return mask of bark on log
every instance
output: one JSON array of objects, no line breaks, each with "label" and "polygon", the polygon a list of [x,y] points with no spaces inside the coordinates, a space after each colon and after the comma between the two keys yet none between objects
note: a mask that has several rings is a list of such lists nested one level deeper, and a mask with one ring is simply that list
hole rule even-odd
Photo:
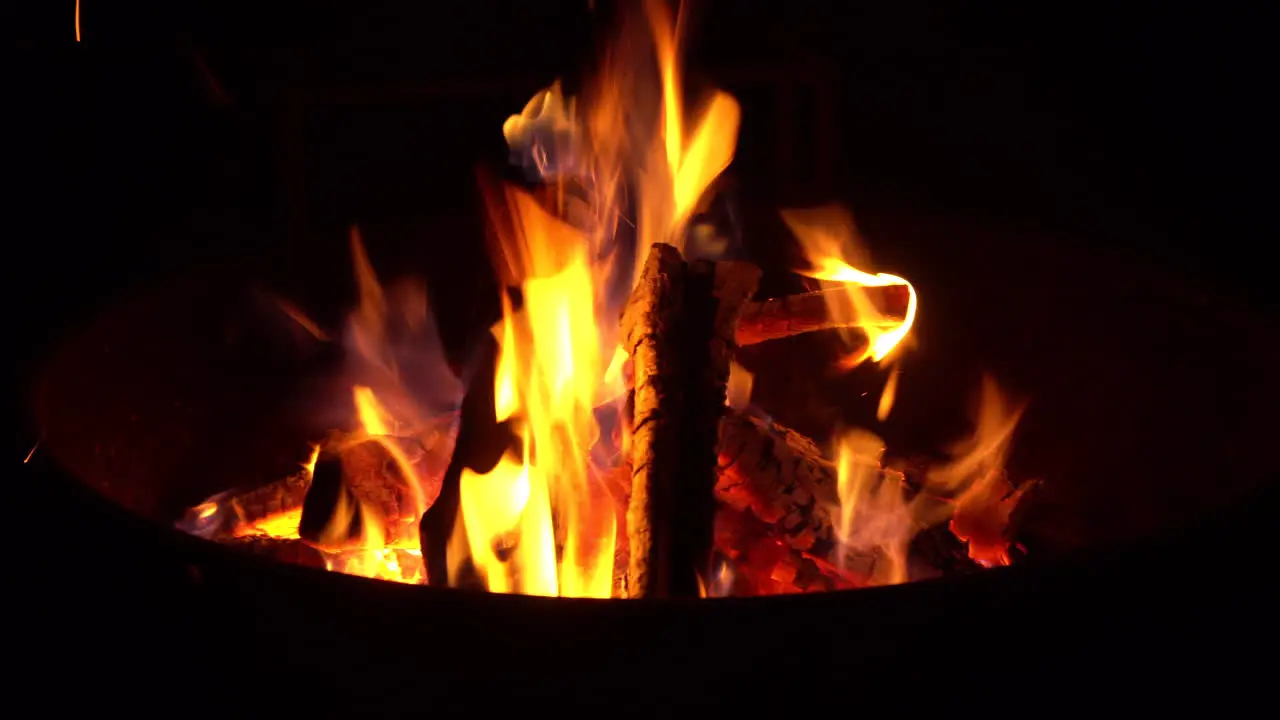
[{"label": "bark on log", "polygon": [[675,247],[658,243],[652,250],[622,317],[623,348],[631,355],[634,387],[631,446],[632,484],[625,524],[629,547],[625,594],[630,597],[698,597],[700,579],[709,576],[715,506],[716,454],[719,420],[724,411],[726,385],[735,344],[734,334],[741,308],[758,284],[761,270],[749,263],[700,261],[686,266]]},{"label": "bark on log", "polygon": [[632,437],[632,485],[626,516],[629,548],[626,597],[650,597],[665,594],[668,588],[661,586],[662,579],[655,574],[669,550],[669,541],[653,521],[667,512],[663,490],[673,484],[678,468],[680,438],[678,424],[682,408],[679,390],[679,351],[676,327],[681,308],[685,269],[678,250],[667,244],[654,244],[622,316],[621,331],[623,346],[632,359],[634,378]]},{"label": "bark on log", "polygon": [[[875,287],[861,287],[862,291],[881,317],[877,318],[860,318],[855,307],[847,300],[847,290],[841,287],[747,303],[743,309],[736,328],[736,338],[739,345],[749,345],[805,333],[829,329],[866,327],[871,323],[891,327],[900,324],[906,315],[910,294],[905,284]],[[839,303],[842,311],[834,315],[830,308],[832,303]]]},{"label": "bark on log", "polygon": [[820,449],[808,438],[787,428],[748,415],[728,414],[720,422],[719,467],[716,494],[721,502],[740,511],[749,510],[759,519],[774,526],[779,538],[792,548],[821,557],[829,557],[835,548],[836,538],[831,512],[838,502],[836,467],[822,456]]}]

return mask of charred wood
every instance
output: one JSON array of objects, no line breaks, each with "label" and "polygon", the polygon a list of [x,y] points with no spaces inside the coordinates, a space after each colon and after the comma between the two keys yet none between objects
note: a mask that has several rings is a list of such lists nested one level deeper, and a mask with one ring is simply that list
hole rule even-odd
[{"label": "charred wood", "polygon": [[669,514],[669,490],[675,484],[680,456],[680,420],[683,410],[680,389],[680,340],[678,330],[686,268],[676,247],[657,243],[651,250],[621,319],[623,346],[632,359],[634,383],[633,402],[631,485],[626,516],[628,544],[626,597],[652,597],[665,595],[669,591],[662,570],[670,550],[670,539],[658,519]]},{"label": "charred wood", "polygon": [[624,525],[628,543],[626,589],[614,588],[629,597],[698,597],[700,579],[709,575],[715,510],[716,446],[732,355],[736,347],[734,331],[743,304],[755,291],[761,271],[750,263],[698,261],[688,266],[673,246],[658,244],[653,247],[622,317],[623,348],[631,355],[633,380],[631,442],[631,486]]},{"label": "charred wood", "polygon": [[808,438],[785,427],[751,416],[732,413],[721,419],[719,445],[719,474],[716,486],[716,497],[724,504],[737,510],[749,511],[762,521],[773,526],[778,537],[793,549],[822,557],[829,556],[835,547],[835,530],[831,512],[838,502],[836,467],[822,456],[820,449]]},{"label": "charred wood", "polygon": [[726,408],[726,391],[732,357],[736,347],[734,330],[743,305],[756,290],[762,272],[753,263],[698,261],[688,265],[681,321],[681,393],[684,407],[681,419],[679,471],[669,491],[669,515],[663,520],[669,525],[670,543],[667,562],[668,594],[679,597],[698,597],[700,578],[710,578],[714,527],[719,425]]},{"label": "charred wood", "polygon": [[860,578],[840,571],[828,563],[790,547],[778,538],[772,525],[762,521],[749,512],[721,506],[715,516],[715,532],[716,548],[729,562],[726,579],[721,573],[713,574],[708,594],[717,595],[754,596],[848,589],[863,586]]},{"label": "charred wood", "polygon": [[[746,304],[737,323],[736,336],[738,345],[749,345],[815,331],[843,328],[855,328],[875,325],[894,327],[901,323],[906,316],[910,295],[906,285],[891,285],[858,288],[877,311],[878,317],[862,317],[848,297],[848,291],[841,286],[802,294],[790,295]],[[841,310],[836,313],[831,312],[832,303]]]},{"label": "charred wood", "polygon": [[459,514],[461,473],[466,468],[483,474],[491,470],[516,440],[507,423],[498,423],[496,416],[493,378],[495,374],[499,347],[495,339],[487,331],[477,338],[475,359],[470,365],[473,369],[461,406],[458,432],[451,459],[444,473],[438,497],[423,516],[418,529],[428,585],[447,588],[449,562],[447,547]]},{"label": "charred wood", "polygon": [[[417,438],[373,437],[353,441],[344,441],[322,452],[316,463],[310,488],[304,501],[299,530],[300,537],[320,547],[339,549],[361,547],[377,538],[376,544],[381,547],[410,547],[417,534],[418,491],[413,487],[414,477],[427,478],[431,471],[430,454]],[[412,477],[401,466],[401,460],[407,463]]]}]

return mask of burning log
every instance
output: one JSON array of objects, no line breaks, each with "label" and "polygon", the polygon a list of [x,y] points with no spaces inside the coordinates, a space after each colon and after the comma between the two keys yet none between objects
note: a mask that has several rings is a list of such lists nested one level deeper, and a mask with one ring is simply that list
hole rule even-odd
[{"label": "burning log", "polygon": [[319,546],[337,549],[363,545],[377,536],[381,541],[372,543],[380,547],[412,546],[417,537],[419,502],[432,503],[440,491],[440,474],[432,455],[417,438],[375,437],[331,447],[317,459],[310,489],[305,498],[299,529],[300,537]]},{"label": "burning log", "polygon": [[[717,499],[729,509],[749,513],[770,528],[769,535],[818,564],[824,574],[858,586],[873,577],[878,564],[886,560],[881,550],[840,546],[835,517],[840,502],[837,469],[809,438],[780,425],[746,415],[730,413],[720,422],[719,471],[716,488]],[[953,498],[893,470],[880,470],[880,481],[901,483],[903,492],[916,506],[916,520],[923,524],[912,545],[913,553],[936,570],[966,573],[977,566],[1010,565],[1009,517],[1025,493],[1038,485],[1033,480],[1014,488],[1003,473],[988,474]],[[728,552],[727,539],[717,536],[719,549]]]},{"label": "burning log", "polygon": [[731,561],[731,588],[714,588],[716,594],[751,596],[849,589],[863,586],[861,579],[841,572],[831,565],[788,546],[776,537],[773,526],[760,520],[749,512],[721,506],[715,516],[715,538],[717,550]]},{"label": "burning log", "polygon": [[[305,469],[284,478],[244,493],[232,496],[228,501],[237,522],[235,527],[231,529],[231,534],[238,537],[247,533],[262,532],[275,536],[286,534],[289,528],[296,527],[307,492],[311,484],[312,475],[310,470]],[[284,527],[274,527],[278,524]]]},{"label": "burning log", "polygon": [[[736,329],[737,345],[744,346],[816,331],[840,328],[866,327],[873,323],[892,328],[900,325],[906,316],[911,292],[906,285],[888,285],[884,286],[864,286],[859,289],[876,310],[880,317],[870,318],[860,317],[855,306],[847,297],[848,290],[841,287],[747,303],[743,308]],[[834,302],[846,306],[840,313],[831,313],[831,306]]]},{"label": "burning log", "polygon": [[670,523],[671,539],[670,558],[673,595],[696,596],[699,577],[709,577],[716,506],[714,488],[717,476],[717,450],[720,420],[725,411],[727,386],[733,353],[736,349],[735,328],[743,305],[755,291],[761,276],[760,268],[751,263],[698,261],[688,267],[682,318],[683,338],[682,396],[684,404],[680,433],[682,448],[679,462],[680,476],[671,490]]},{"label": "burning log", "polygon": [[292,538],[278,538],[261,535],[251,535],[228,540],[222,540],[222,544],[242,552],[268,557],[277,561],[321,569],[325,569],[326,565],[323,553],[300,539]]},{"label": "burning log", "polygon": [[630,597],[698,596],[699,578],[708,576],[715,506],[714,493],[718,424],[723,411],[737,320],[743,304],[756,289],[761,270],[748,263],[700,261],[686,266],[675,247],[658,243],[652,250],[622,317],[623,346],[632,356],[634,379],[632,442],[632,483],[625,523],[629,546],[625,594]]},{"label": "burning log", "polygon": [[180,530],[211,540],[220,541],[249,536],[289,537],[296,534],[304,499],[311,482],[311,469],[305,468],[298,472],[273,482],[244,491],[238,490],[224,491],[191,508],[175,524]]},{"label": "burning log", "polygon": [[495,411],[494,383],[484,380],[495,376],[499,347],[490,333],[486,332],[477,338],[473,376],[482,380],[469,383],[461,403],[459,427],[452,454],[443,473],[439,496],[422,518],[418,529],[427,584],[437,587],[448,587],[448,544],[458,518],[460,506],[460,480],[464,468],[483,474],[489,472],[516,441],[509,422],[498,422]]},{"label": "burning log", "polygon": [[612,590],[611,595],[616,598],[627,598],[627,579],[629,567],[630,548],[626,518],[631,490],[631,465],[629,459],[623,458],[619,464],[601,473],[599,477],[601,483],[611,497],[615,510],[615,537]]},{"label": "burning log", "polygon": [[[810,439],[786,427],[746,415],[728,414],[720,423],[719,472],[716,488],[717,499],[730,508],[751,514],[771,527],[771,536],[818,565],[825,576],[837,577],[855,587],[867,584],[885,558],[881,549],[873,547],[862,548],[839,543],[835,516],[840,506],[837,469]],[[897,472],[882,471],[882,481],[906,482]],[[946,501],[927,496],[920,501],[942,503]]]},{"label": "burning log", "polygon": [[678,469],[680,438],[678,424],[682,409],[679,388],[678,362],[681,355],[675,330],[681,310],[685,269],[678,250],[667,244],[656,244],[652,249],[623,314],[621,326],[624,347],[632,358],[634,383],[632,435],[632,479],[626,518],[629,548],[626,597],[658,596],[668,591],[658,573],[667,553],[666,540],[654,521],[666,514],[664,489],[672,486]]},{"label": "burning log", "polygon": [[822,456],[820,449],[808,438],[787,428],[748,415],[728,414],[720,422],[719,455],[719,475],[716,486],[716,496],[723,504],[740,511],[749,511],[758,518],[774,527],[779,538],[792,548],[821,557],[829,557],[834,550],[836,542],[834,523],[829,511],[838,504],[836,467]]}]

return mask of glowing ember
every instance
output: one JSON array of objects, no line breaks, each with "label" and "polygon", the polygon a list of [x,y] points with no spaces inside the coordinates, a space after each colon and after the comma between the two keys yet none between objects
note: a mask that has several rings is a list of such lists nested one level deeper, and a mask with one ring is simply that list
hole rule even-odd
[{"label": "glowing ember", "polygon": [[[783,593],[901,583],[911,578],[910,547],[918,533],[944,527],[981,566],[1009,564],[1008,517],[1030,484],[1014,489],[1002,468],[1020,412],[986,379],[973,435],[952,448],[951,457],[915,478],[884,466],[885,444],[870,430],[849,427],[831,439],[832,452],[758,414],[750,399],[755,376],[731,357],[738,346],[823,330],[839,332],[849,348],[838,366],[892,362],[875,414],[881,422],[892,412],[901,379],[897,349],[907,346],[918,309],[917,290],[902,276],[870,271],[849,212],[836,206],[782,213],[809,263],[797,272],[819,281],[820,290],[802,295],[750,300],[761,271],[748,263],[714,262],[726,242],[710,224],[695,221],[734,153],[741,114],[736,99],[712,90],[694,114],[686,111],[680,71],[680,19],[657,1],[645,3],[642,27],[649,42],[617,42],[579,97],[564,97],[559,82],[540,92],[500,127],[514,158],[538,187],[486,186],[495,273],[502,281],[501,318],[490,328],[499,348],[492,383],[494,415],[510,441],[507,453],[491,468],[456,467],[457,516],[446,549],[448,585],[531,595],[605,598],[631,595],[638,575],[641,595],[660,596],[669,590],[656,575],[704,537],[714,544],[704,565],[692,558],[699,597]],[[264,537],[305,543],[320,551],[329,570],[399,582],[443,584],[444,578],[428,577],[418,527],[448,481],[464,388],[445,360],[424,288],[411,282],[383,289],[357,230],[351,229],[351,250],[359,298],[342,340],[352,360],[349,401],[356,424],[317,445],[300,473],[263,488],[222,493],[192,508],[179,527],[212,540]],[[671,505],[701,481],[681,474],[678,493],[659,484],[689,458],[708,460],[705,517]],[[335,337],[287,302],[281,308],[320,342]],[[689,388],[709,388],[715,407],[703,418]],[[654,425],[686,423],[664,443]],[[681,447],[705,436],[706,445],[689,454]]]}]

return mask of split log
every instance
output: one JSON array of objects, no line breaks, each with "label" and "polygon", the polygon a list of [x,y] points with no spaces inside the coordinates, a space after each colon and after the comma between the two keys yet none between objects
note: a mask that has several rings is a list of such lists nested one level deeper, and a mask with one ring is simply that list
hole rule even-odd
[{"label": "split log", "polygon": [[290,517],[295,519],[300,512],[307,492],[311,483],[312,476],[309,470],[304,469],[289,476],[242,494],[232,496],[229,501],[240,527],[233,533],[237,535],[256,529],[264,530],[275,518]]},{"label": "split log", "polygon": [[677,249],[667,244],[654,244],[622,316],[621,331],[623,346],[632,359],[634,379],[632,438],[632,480],[626,518],[628,544],[629,542],[626,597],[647,597],[665,594],[667,590],[656,573],[667,554],[668,540],[653,520],[666,514],[664,489],[673,485],[678,468],[680,441],[678,424],[681,414],[678,363],[681,354],[675,330],[681,310],[685,268]]},{"label": "split log", "polygon": [[175,525],[180,530],[207,539],[218,541],[251,535],[266,535],[281,536],[290,524],[295,528],[305,496],[311,482],[311,472],[303,469],[282,479],[245,491],[231,490],[220,493],[189,509]]},{"label": "split log", "polygon": [[668,522],[671,541],[669,556],[670,596],[697,597],[699,578],[710,578],[714,520],[716,510],[715,487],[717,480],[719,423],[726,410],[726,396],[731,360],[736,349],[735,330],[743,305],[756,290],[762,271],[752,263],[699,261],[689,264],[680,321],[682,330],[681,387],[683,410],[680,425],[679,475],[671,489]]},{"label": "split log", "polygon": [[700,261],[687,266],[674,246],[657,243],[652,249],[622,316],[623,347],[631,355],[634,390],[631,443],[632,481],[625,524],[629,547],[625,594],[629,597],[698,597],[700,577],[708,576],[715,509],[716,447],[731,359],[736,347],[734,333],[741,308],[757,287],[761,271],[750,263]]},{"label": "split log", "polygon": [[721,420],[719,444],[719,475],[716,487],[716,497],[728,506],[741,511],[748,510],[761,520],[775,527],[778,537],[794,549],[821,557],[830,557],[836,546],[835,528],[831,513],[838,503],[836,467],[824,458],[819,448],[808,438],[787,428],[752,416],[730,413]]},{"label": "split log", "polygon": [[312,452],[312,446],[300,442],[296,448],[299,467],[290,475],[259,485],[237,485],[209,497],[186,511],[183,517],[175,522],[177,529],[207,539],[217,541],[248,535],[270,535],[278,537],[294,534],[304,498],[311,481],[311,474],[303,462]]},{"label": "split log", "polygon": [[[326,549],[343,549],[366,546],[389,547],[417,547],[419,496],[413,485],[415,476],[423,481],[422,500],[433,503],[441,488],[438,461],[417,438],[375,437],[327,448],[317,460],[310,489],[305,498],[299,529],[299,537]],[[406,462],[411,475],[400,466]]]},{"label": "split log", "polygon": [[275,538],[262,535],[250,535],[221,541],[221,543],[238,551],[271,558],[277,561],[321,569],[325,569],[326,565],[323,553],[299,538]]},{"label": "split log", "polygon": [[[906,316],[910,297],[909,289],[904,285],[860,287],[864,295],[875,308],[880,318],[861,318],[855,306],[849,301],[846,287],[835,287],[808,293],[792,295],[746,304],[737,323],[736,332],[737,343],[743,346],[827,329],[869,327],[872,323],[890,328],[899,325]],[[836,304],[840,311],[831,313],[831,304]]]}]

